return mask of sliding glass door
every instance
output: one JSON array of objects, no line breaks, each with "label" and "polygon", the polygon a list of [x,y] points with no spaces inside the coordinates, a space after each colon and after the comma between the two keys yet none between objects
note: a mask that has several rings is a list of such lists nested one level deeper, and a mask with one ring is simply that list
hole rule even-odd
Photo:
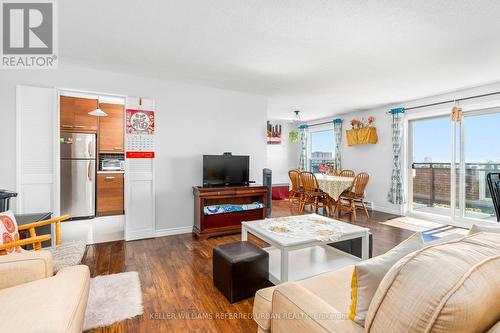
[{"label": "sliding glass door", "polygon": [[409,194],[411,211],[439,215],[450,215],[451,197],[450,171],[451,161],[451,154],[450,150],[451,144],[451,126],[449,117],[443,116],[409,121],[409,139],[411,143],[411,162],[408,174],[411,181]]},{"label": "sliding glass door", "polygon": [[471,224],[478,220],[496,222],[495,213],[485,176],[490,172],[500,172],[500,150],[496,147],[500,140],[500,109],[487,109],[475,111],[465,112],[461,122],[451,122],[449,115],[437,117],[409,120],[408,125],[408,183],[408,201],[407,209],[410,214],[442,216],[450,218],[454,221],[467,224]]},{"label": "sliding glass door", "polygon": [[495,213],[489,189],[487,184],[486,177],[489,172],[500,172],[500,149],[497,148],[500,141],[500,109],[488,109],[464,114],[461,124],[457,125],[457,148],[458,164],[456,167],[459,171],[457,175],[457,195],[458,193],[456,214],[458,218],[479,220],[496,222]]}]

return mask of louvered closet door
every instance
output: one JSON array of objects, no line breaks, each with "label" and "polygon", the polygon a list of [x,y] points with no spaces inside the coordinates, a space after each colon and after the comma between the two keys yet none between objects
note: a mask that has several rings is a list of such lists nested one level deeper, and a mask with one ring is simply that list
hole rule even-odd
[{"label": "louvered closet door", "polygon": [[[125,240],[131,240],[155,237],[155,188],[154,175],[155,171],[154,158],[126,158],[125,163]],[[144,99],[141,100],[141,105],[139,105],[139,98],[128,97],[126,103],[126,109],[155,111],[154,100]]]},{"label": "louvered closet door", "polygon": [[27,86],[17,86],[16,95],[16,126],[17,180],[17,188],[18,196],[16,200],[16,213],[51,212],[56,212],[55,176],[56,172],[55,163],[55,147],[57,147],[57,133],[54,129],[56,122],[54,118],[56,113],[56,89]]}]

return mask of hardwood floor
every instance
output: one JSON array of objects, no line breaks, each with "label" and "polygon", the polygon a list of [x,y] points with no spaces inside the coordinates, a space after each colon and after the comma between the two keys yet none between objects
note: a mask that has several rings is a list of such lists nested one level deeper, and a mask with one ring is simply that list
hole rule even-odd
[{"label": "hardwood floor", "polygon": [[[90,266],[91,276],[117,273],[127,271],[138,271],[141,280],[143,296],[144,312],[142,316],[117,323],[109,327],[94,330],[90,332],[250,332],[257,332],[257,326],[250,317],[254,298],[233,304],[229,303],[212,284],[212,248],[217,245],[240,240],[240,235],[223,236],[199,241],[188,234],[129,242],[119,241],[89,246],[83,263]],[[381,254],[393,247],[412,234],[411,231],[379,224],[397,216],[373,211],[369,220],[362,214],[358,214],[358,220],[355,224],[369,227],[373,233],[374,245],[374,255]],[[288,201],[273,201],[273,217],[295,215],[299,211],[295,208],[290,209]],[[350,223],[350,216],[343,215],[340,219]],[[262,246],[262,241],[251,238],[250,240]]]}]

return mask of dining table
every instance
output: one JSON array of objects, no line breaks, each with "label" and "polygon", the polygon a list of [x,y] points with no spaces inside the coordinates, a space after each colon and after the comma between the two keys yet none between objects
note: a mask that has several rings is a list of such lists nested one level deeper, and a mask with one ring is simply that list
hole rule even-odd
[{"label": "dining table", "polygon": [[337,201],[340,195],[346,190],[350,187],[354,179],[353,177],[333,176],[326,175],[320,174],[316,174],[317,179],[319,187],[322,191],[326,193],[333,199]]}]

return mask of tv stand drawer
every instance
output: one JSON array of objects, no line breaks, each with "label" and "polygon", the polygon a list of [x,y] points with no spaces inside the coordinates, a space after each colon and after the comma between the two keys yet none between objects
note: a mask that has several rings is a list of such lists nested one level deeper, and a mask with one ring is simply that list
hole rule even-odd
[{"label": "tv stand drawer", "polygon": [[244,211],[225,213],[210,215],[205,215],[204,220],[204,228],[209,229],[230,226],[240,226],[242,221],[246,221],[257,220],[262,219],[263,213],[263,208],[258,208],[260,209],[255,209]]}]

